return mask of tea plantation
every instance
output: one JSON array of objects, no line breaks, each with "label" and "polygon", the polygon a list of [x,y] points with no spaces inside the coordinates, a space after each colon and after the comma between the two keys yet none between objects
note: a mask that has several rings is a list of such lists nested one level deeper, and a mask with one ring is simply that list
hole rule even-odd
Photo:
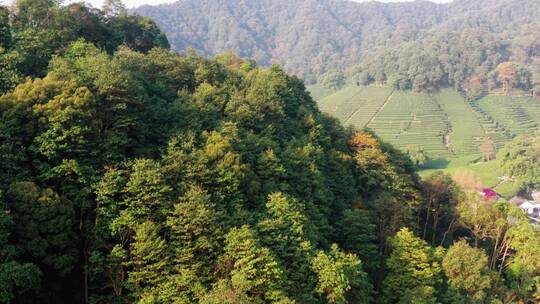
[{"label": "tea plantation", "polygon": [[487,96],[477,101],[469,102],[458,92],[452,89],[445,89],[433,94],[398,91],[388,87],[378,86],[348,86],[317,101],[322,110],[334,116],[346,125],[351,125],[357,128],[370,128],[385,140],[402,149],[412,145],[420,147],[429,155],[431,161],[427,163],[426,169],[437,169],[462,167],[479,161],[482,157],[481,147],[486,141],[491,140],[495,149],[498,149],[515,137],[522,135],[533,135],[540,127],[540,101],[528,96],[519,95],[511,96]]}]

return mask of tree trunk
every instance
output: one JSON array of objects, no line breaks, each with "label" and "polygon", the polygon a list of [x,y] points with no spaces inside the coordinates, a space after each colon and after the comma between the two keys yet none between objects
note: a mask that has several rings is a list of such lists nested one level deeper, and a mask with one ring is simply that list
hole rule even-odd
[{"label": "tree trunk", "polygon": [[426,215],[425,219],[423,235],[423,239],[426,240],[427,228],[429,220],[430,211],[432,203],[432,199],[431,197],[428,201],[429,203],[426,210]]},{"label": "tree trunk", "polygon": [[505,263],[509,247],[510,246],[506,246],[503,256],[501,264],[501,267],[499,269],[499,273],[501,273],[503,268],[504,268]]},{"label": "tree trunk", "polygon": [[85,304],[87,304],[89,303],[89,299],[88,280],[88,256],[86,248],[85,248],[83,253],[84,255],[84,290]]},{"label": "tree trunk", "polygon": [[450,224],[446,232],[445,232],[441,241],[441,246],[443,246],[447,235],[451,230],[453,227],[453,225],[455,221],[455,219],[453,219]]},{"label": "tree trunk", "polygon": [[432,240],[432,244],[435,244],[436,237],[438,229],[438,225],[440,220],[439,213],[439,209],[436,210],[433,216],[433,223]]},{"label": "tree trunk", "polygon": [[491,257],[490,266],[491,269],[495,269],[494,268],[496,264],[496,261],[499,255],[498,249],[500,238],[499,234],[498,233],[495,243]]}]

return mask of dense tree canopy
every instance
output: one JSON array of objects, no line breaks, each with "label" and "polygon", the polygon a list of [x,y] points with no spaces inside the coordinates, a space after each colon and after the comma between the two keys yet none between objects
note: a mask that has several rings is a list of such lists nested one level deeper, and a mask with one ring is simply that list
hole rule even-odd
[{"label": "dense tree canopy", "polygon": [[540,53],[538,35],[540,6],[537,0],[455,0],[450,3],[438,4],[426,1],[395,3],[331,0],[279,0],[235,1],[187,0],[164,5],[139,7],[136,12],[153,18],[170,38],[173,49],[180,51],[193,47],[205,55],[214,55],[230,50],[244,57],[252,58],[264,66],[278,62],[289,72],[299,76],[308,83],[318,83],[333,89],[338,88],[347,81],[355,83],[387,83],[402,89],[430,91],[446,86],[459,88],[472,98],[482,95],[485,91],[510,85],[496,76],[496,68],[500,63],[508,62],[516,67],[517,74],[512,84],[515,88],[530,90],[540,74],[536,58]]},{"label": "dense tree canopy", "polygon": [[[418,164],[368,130],[344,129],[336,120],[320,112],[299,78],[289,75],[277,65],[266,69],[228,53],[209,60],[193,52],[181,55],[166,49],[166,39],[151,20],[127,14],[119,1],[108,1],[104,12],[79,4],[63,6],[53,1],[20,1],[2,22],[2,44],[20,60],[9,66],[17,77],[2,79],[5,91],[0,100],[0,303],[351,303],[455,303],[455,299],[531,303],[538,299],[540,264],[537,253],[540,236],[523,213],[504,201],[489,203],[471,193],[466,194],[446,175],[439,172],[421,182],[415,170]],[[536,141],[525,142],[520,153],[507,152],[507,158],[536,157]],[[21,44],[21,36],[38,42]],[[463,251],[470,260],[460,258]]]},{"label": "dense tree canopy", "polygon": [[55,55],[63,53],[70,44],[77,39],[82,38],[111,53],[121,45],[126,45],[136,51],[147,52],[155,46],[169,48],[168,40],[151,19],[139,16],[133,15],[116,13],[112,14],[108,12],[107,7],[104,11],[87,6],[82,3],[74,3],[63,6],[56,0],[16,0],[12,8],[0,7],[0,57],[2,58],[0,66],[0,92],[3,93],[15,86],[20,79],[29,76],[42,77],[46,75],[50,59]]},{"label": "dense tree canopy", "polygon": [[[529,91],[535,87],[533,80],[538,71],[533,55],[524,51],[524,46],[520,44],[521,28],[512,29],[517,37],[513,37],[512,43],[504,43],[507,34],[488,31],[476,28],[463,30],[459,29],[455,30],[447,27],[443,27],[436,32],[419,40],[414,40],[387,50],[370,54],[356,69],[355,76],[360,84],[369,84],[375,82],[388,84],[398,89],[431,92],[443,87],[454,87],[464,93],[471,99],[480,97],[487,92],[501,90],[503,94],[508,94],[513,89]],[[516,57],[515,52],[526,52],[522,57]],[[525,40],[534,38],[526,37]]]},{"label": "dense tree canopy", "polygon": [[512,142],[508,144],[498,152],[498,158],[500,161],[505,172],[508,176],[516,178],[525,186],[540,186],[540,133],[536,136],[531,138],[525,137],[518,137]]},{"label": "dense tree canopy", "polygon": [[[0,98],[2,225],[2,302],[34,302],[191,302],[308,303],[356,301],[360,299],[369,301],[373,290],[359,257],[369,258],[361,243],[377,251],[375,225],[345,252],[333,243],[342,243],[342,220],[354,214],[358,196],[371,200],[371,190],[378,191],[373,181],[363,180],[348,140],[352,134],[330,118],[320,113],[299,79],[287,75],[277,66],[264,70],[228,54],[209,61],[193,53],[183,56],[165,50],[162,35],[147,27],[122,27],[140,19],[127,15],[117,6],[102,12],[82,5],[59,6],[56,2],[19,2],[15,6],[14,17],[5,23],[9,34],[38,38],[35,31],[53,35],[55,46],[44,40],[32,52],[17,42],[10,45],[8,34],[3,42],[35,66],[13,65],[19,76],[30,76],[14,88],[9,86]],[[386,182],[392,184],[392,173],[412,164],[392,163]],[[82,17],[72,28],[65,25],[72,13]],[[117,45],[110,45],[111,39],[102,37],[121,37]],[[415,182],[405,185],[415,191]],[[369,212],[363,220],[372,221]],[[387,153],[399,153],[386,147]],[[337,275],[342,281],[333,283]]]}]

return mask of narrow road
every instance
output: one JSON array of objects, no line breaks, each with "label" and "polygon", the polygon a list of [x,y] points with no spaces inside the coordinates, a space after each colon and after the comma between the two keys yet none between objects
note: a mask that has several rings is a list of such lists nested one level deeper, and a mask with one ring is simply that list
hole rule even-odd
[{"label": "narrow road", "polygon": [[394,94],[395,90],[392,90],[392,91],[386,99],[384,103],[378,108],[369,120],[367,124],[363,127],[366,127],[373,122],[378,113],[387,105]]}]

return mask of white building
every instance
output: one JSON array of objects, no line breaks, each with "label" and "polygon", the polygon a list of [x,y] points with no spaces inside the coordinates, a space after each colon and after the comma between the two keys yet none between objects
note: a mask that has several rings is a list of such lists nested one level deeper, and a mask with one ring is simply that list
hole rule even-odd
[{"label": "white building", "polygon": [[526,201],[519,205],[519,208],[523,210],[527,213],[529,217],[536,219],[540,219],[540,203],[538,203],[534,201]]}]

